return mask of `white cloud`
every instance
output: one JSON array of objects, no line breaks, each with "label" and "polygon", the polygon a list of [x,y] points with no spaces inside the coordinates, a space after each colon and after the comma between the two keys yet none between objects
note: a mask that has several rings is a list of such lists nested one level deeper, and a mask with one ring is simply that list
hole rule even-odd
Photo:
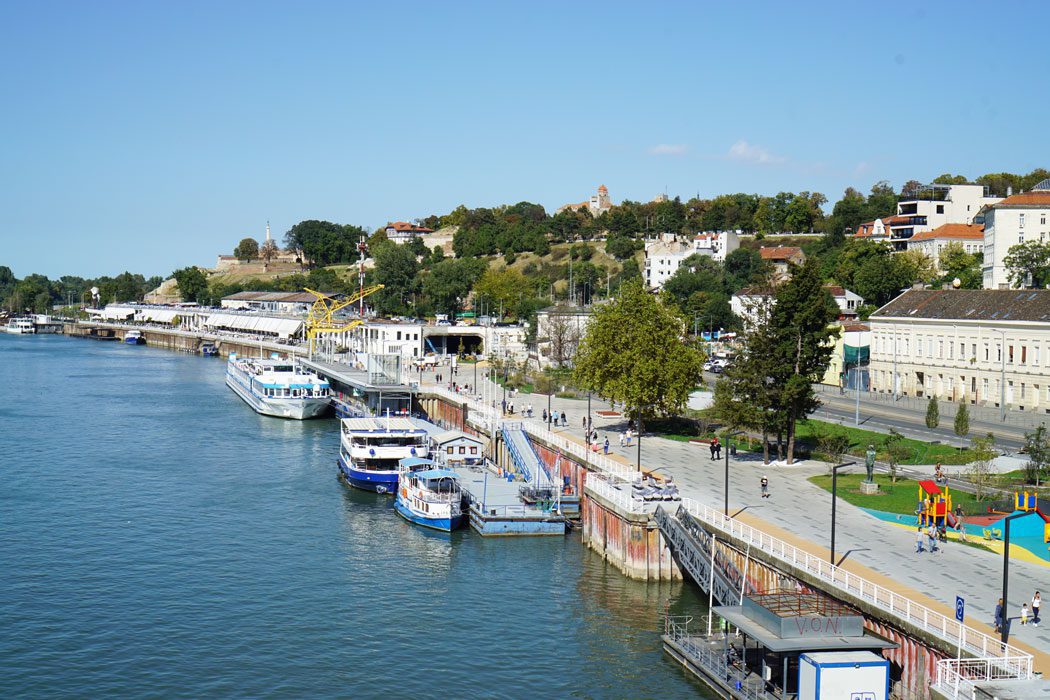
[{"label": "white cloud", "polygon": [[760,165],[774,165],[786,162],[785,158],[773,154],[764,148],[741,139],[732,145],[729,150],[727,155],[728,159]]},{"label": "white cloud", "polygon": [[684,144],[658,144],[648,149],[648,155],[659,155],[680,156],[685,154],[688,150],[688,146]]}]

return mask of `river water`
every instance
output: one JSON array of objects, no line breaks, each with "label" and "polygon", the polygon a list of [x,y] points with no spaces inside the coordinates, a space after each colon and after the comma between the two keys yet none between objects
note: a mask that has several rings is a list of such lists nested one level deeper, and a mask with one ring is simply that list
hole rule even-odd
[{"label": "river water", "polygon": [[55,336],[0,336],[0,441],[3,481],[0,504],[0,697],[315,697],[640,698],[711,697],[661,651],[659,639],[662,612],[703,615],[704,602],[691,585],[630,582],[579,543],[578,537],[486,540],[468,530],[448,536],[409,525],[395,515],[391,499],[348,489],[336,479],[337,430],[334,419],[295,423],[256,415],[223,384],[224,361],[154,349]]}]

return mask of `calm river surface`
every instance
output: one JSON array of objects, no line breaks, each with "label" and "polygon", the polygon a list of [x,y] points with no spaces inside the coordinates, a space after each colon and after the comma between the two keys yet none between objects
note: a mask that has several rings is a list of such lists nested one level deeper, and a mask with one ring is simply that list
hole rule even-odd
[{"label": "calm river surface", "polygon": [[223,360],[59,336],[22,337],[0,334],[0,447],[3,482],[0,488],[0,697],[285,697],[674,698],[707,697],[705,691],[662,653],[658,635],[662,611],[701,615],[704,602],[690,585],[632,583],[580,545],[577,538],[485,540],[469,531],[442,537],[398,519],[388,498],[350,490],[336,480],[336,421],[292,422],[258,416],[225,387]]}]

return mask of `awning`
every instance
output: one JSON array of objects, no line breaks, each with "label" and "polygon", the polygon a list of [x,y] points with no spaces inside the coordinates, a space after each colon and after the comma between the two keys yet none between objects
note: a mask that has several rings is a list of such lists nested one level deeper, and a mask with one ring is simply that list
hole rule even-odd
[{"label": "awning", "polygon": [[140,312],[140,316],[141,320],[146,321],[164,323],[171,323],[179,314],[178,310],[164,309],[145,309]]},{"label": "awning", "polygon": [[253,315],[221,314],[210,314],[204,324],[214,328],[223,328],[256,333],[265,333],[287,338],[297,334],[303,326],[303,321],[296,319],[284,319]]},{"label": "awning", "polygon": [[130,307],[109,305],[101,311],[100,317],[104,319],[121,320],[125,320],[132,316],[136,310]]}]

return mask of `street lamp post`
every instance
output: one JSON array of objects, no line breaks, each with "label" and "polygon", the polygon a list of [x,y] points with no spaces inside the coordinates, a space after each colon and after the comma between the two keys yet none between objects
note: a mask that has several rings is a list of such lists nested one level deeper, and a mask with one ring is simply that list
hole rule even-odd
[{"label": "street lamp post", "polygon": [[1010,541],[1010,521],[1015,518],[1022,517],[1028,513],[1017,513],[1003,518],[1004,528],[1003,578],[1002,583],[1002,603],[1000,623],[1001,639],[1002,643],[1007,643],[1009,636],[1009,618],[1007,613],[1008,597],[1009,565]]},{"label": "street lamp post", "polygon": [[724,515],[728,518],[729,500],[729,461],[730,443],[731,439],[743,433],[743,431],[737,431],[728,435],[726,439],[728,443],[724,446],[726,451],[725,460],[724,485]]},{"label": "street lamp post", "polygon": [[832,467],[832,475],[833,479],[832,488],[831,532],[830,555],[830,562],[833,566],[835,562],[836,526],[837,481],[837,473],[840,468],[844,468],[850,466],[854,466],[856,462],[840,463]]}]

